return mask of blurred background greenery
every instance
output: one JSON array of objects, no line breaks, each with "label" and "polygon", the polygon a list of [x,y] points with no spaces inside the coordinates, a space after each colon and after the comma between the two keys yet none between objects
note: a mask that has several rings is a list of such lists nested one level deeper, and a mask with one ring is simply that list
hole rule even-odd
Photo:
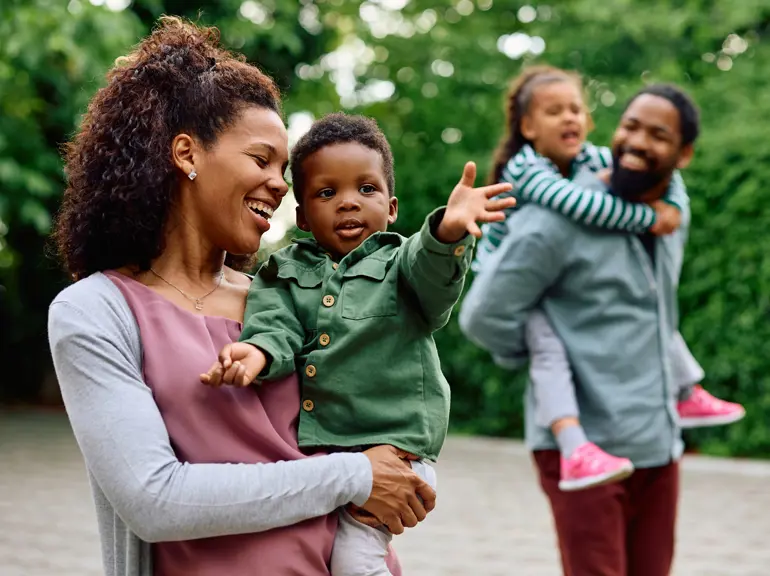
[{"label": "blurred background greenery", "polygon": [[[529,62],[543,62],[580,71],[585,77],[597,128],[590,139],[606,145],[626,99],[646,81],[671,80],[691,91],[703,111],[703,134],[693,166],[684,174],[692,198],[693,224],[680,294],[682,332],[708,374],[706,385],[713,393],[747,404],[748,416],[735,426],[696,432],[688,437],[691,445],[716,454],[770,456],[770,187],[770,126],[770,2],[760,0],[550,0],[544,5],[512,0],[3,0],[0,10],[0,363],[0,402],[57,403],[45,332],[47,306],[66,280],[45,245],[65,182],[58,148],[75,129],[91,95],[99,87],[110,64],[146,34],[160,14],[181,15],[220,27],[225,45],[242,52],[276,78],[285,92],[285,110],[292,140],[317,116],[339,109],[375,116],[393,144],[401,211],[396,230],[406,234],[416,230],[429,210],[444,201],[468,159],[476,161],[483,175],[503,124],[502,104],[507,81]],[[453,388],[453,426],[456,431],[511,436],[521,434],[522,377],[496,369],[486,354],[464,341],[454,321],[437,336],[445,370]],[[285,242],[293,235],[291,203],[286,201],[267,249]]]}]

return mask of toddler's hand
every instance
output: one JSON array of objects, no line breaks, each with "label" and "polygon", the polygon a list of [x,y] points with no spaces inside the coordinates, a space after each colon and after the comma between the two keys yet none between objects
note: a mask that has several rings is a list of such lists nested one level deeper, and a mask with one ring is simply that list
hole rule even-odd
[{"label": "toddler's hand", "polygon": [[225,346],[219,354],[219,358],[208,372],[200,375],[201,383],[216,387],[225,384],[243,387],[250,385],[264,368],[267,360],[264,353],[253,345],[245,343],[233,343]]},{"label": "toddler's hand", "polygon": [[656,200],[650,204],[656,213],[656,221],[650,229],[651,233],[657,235],[664,235],[672,233],[679,228],[681,221],[681,212],[677,207],[662,200]]},{"label": "toddler's hand", "polygon": [[496,184],[477,188],[473,188],[476,175],[476,164],[469,161],[465,166],[461,179],[450,195],[443,218],[436,232],[436,236],[439,241],[449,244],[460,241],[467,231],[477,238],[481,238],[481,231],[476,222],[490,222],[501,221],[505,219],[504,209],[514,207],[517,201],[512,197],[493,200],[492,198],[500,194],[511,190],[512,186],[507,183]]}]

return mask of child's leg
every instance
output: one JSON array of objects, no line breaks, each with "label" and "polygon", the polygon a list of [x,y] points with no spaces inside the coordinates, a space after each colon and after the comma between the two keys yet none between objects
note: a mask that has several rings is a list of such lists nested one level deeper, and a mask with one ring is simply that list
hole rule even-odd
[{"label": "child's leg", "polygon": [[674,335],[672,345],[671,364],[673,381],[678,389],[677,398],[680,402],[686,400],[691,396],[694,386],[699,383],[705,377],[705,373],[702,368],[689,350],[680,333],[677,331]]},{"label": "child's leg", "polygon": [[536,421],[539,426],[551,428],[563,456],[569,458],[579,446],[587,442],[586,438],[578,419],[579,412],[567,354],[561,341],[555,333],[545,315],[537,309],[531,313],[526,326],[527,345],[530,353],[530,378],[536,403],[535,414]]},{"label": "child's leg", "polygon": [[530,352],[530,377],[536,404],[536,419],[541,426],[550,426],[562,455],[560,489],[567,491],[580,490],[621,480],[633,473],[633,465],[629,459],[616,457],[605,452],[587,439],[578,418],[578,408],[572,376],[566,352],[561,341],[542,312],[536,311],[531,314],[526,327],[527,346]]},{"label": "child's leg", "polygon": [[691,428],[729,424],[742,419],[745,415],[745,409],[740,404],[724,401],[713,396],[703,389],[699,384],[706,374],[689,350],[680,333],[676,332],[672,341],[671,361],[672,375],[674,383],[677,388],[677,408],[681,428]]},{"label": "child's leg", "polygon": [[[391,576],[385,561],[392,535],[386,528],[372,528],[354,519],[346,510],[342,508],[340,512],[339,525],[335,539],[331,560],[331,576]],[[412,461],[411,464],[414,471],[432,487],[436,489],[436,476],[434,468],[424,461]]]}]

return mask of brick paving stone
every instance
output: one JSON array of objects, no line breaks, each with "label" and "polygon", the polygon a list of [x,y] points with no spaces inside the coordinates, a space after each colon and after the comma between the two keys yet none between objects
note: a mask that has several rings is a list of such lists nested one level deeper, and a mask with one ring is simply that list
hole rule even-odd
[{"label": "brick paving stone", "polygon": [[[528,454],[520,443],[508,440],[456,437],[449,438],[438,466],[438,506],[425,522],[394,540],[406,574],[425,576],[510,576],[558,576],[558,558],[547,503],[538,488]],[[63,413],[0,412],[0,576],[98,576],[101,572],[96,525],[84,465]],[[765,542],[770,531],[770,463],[687,456],[683,462],[682,494],[675,576],[767,576],[770,572],[770,546]]]}]

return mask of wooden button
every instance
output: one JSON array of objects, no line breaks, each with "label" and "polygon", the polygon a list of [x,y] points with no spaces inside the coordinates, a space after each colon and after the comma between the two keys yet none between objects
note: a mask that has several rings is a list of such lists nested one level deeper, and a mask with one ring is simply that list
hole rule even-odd
[{"label": "wooden button", "polygon": [[458,257],[463,255],[466,250],[466,249],[465,245],[460,245],[456,247],[454,251],[454,255]]},{"label": "wooden button", "polygon": [[324,306],[329,307],[333,306],[335,302],[335,298],[334,297],[330,295],[325,295],[327,296],[324,296],[322,301]]},{"label": "wooden button", "polygon": [[315,366],[311,364],[307,366],[305,372],[307,376],[312,378],[316,375],[317,371]]},{"label": "wooden button", "polygon": [[304,410],[308,412],[311,412],[314,408],[314,404],[312,400],[307,399],[305,400],[304,400],[302,405]]},{"label": "wooden button", "polygon": [[319,338],[319,342],[321,346],[326,346],[330,343],[330,339],[329,335],[324,333],[325,334],[321,334]]}]

